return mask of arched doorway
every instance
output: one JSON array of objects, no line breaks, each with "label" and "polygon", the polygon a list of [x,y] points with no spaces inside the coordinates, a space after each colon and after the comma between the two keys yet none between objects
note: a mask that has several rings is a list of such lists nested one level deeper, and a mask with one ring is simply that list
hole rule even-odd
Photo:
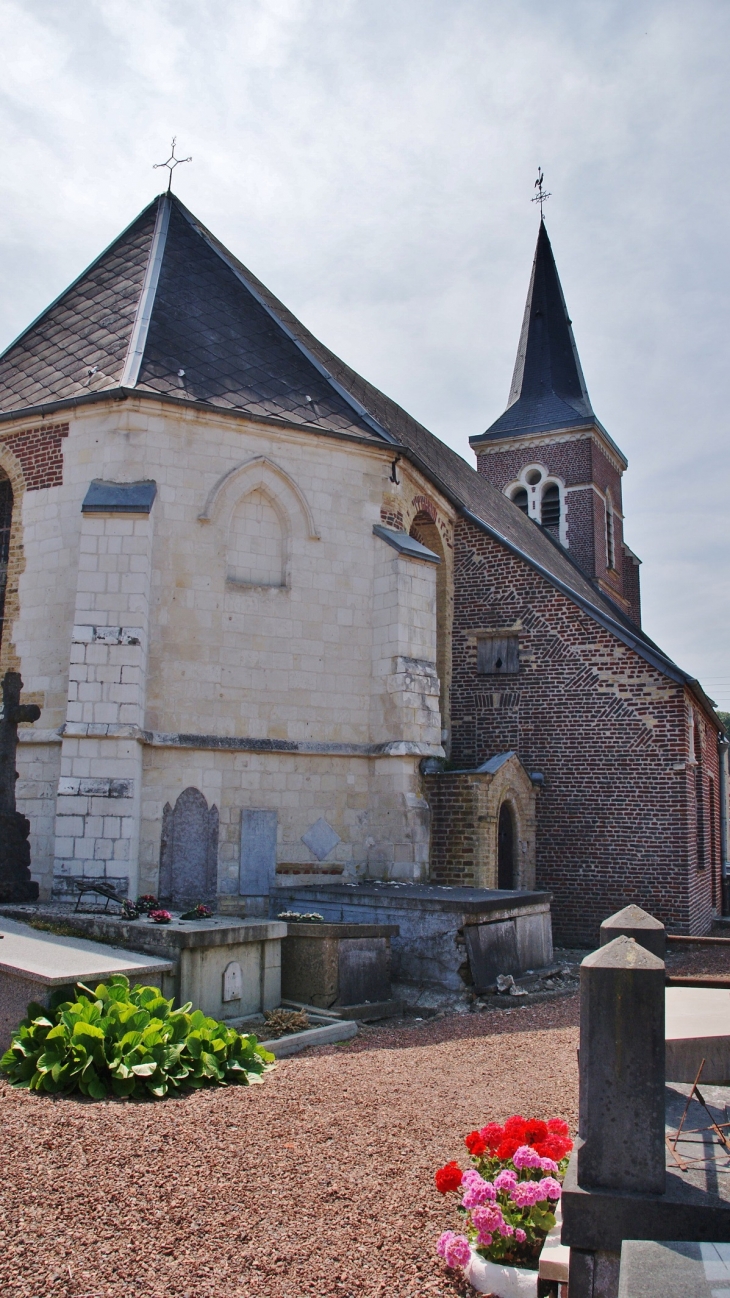
[{"label": "arched doorway", "polygon": [[4,621],[5,603],[9,558],[13,505],[13,493],[10,481],[0,469],[0,643],[2,645]]},{"label": "arched doorway", "polygon": [[[439,528],[429,514],[422,510],[414,518],[409,534],[439,557],[441,561],[437,567],[436,578],[437,647],[436,663],[440,686],[440,708],[442,731],[448,733],[450,710],[449,701],[451,672],[450,665],[450,620],[448,602],[448,577],[445,552]],[[444,740],[448,751],[448,739]]]},{"label": "arched doorway", "polygon": [[510,804],[505,800],[500,807],[498,823],[498,878],[497,885],[499,889],[513,890],[516,884],[515,857],[516,838],[514,813]]}]

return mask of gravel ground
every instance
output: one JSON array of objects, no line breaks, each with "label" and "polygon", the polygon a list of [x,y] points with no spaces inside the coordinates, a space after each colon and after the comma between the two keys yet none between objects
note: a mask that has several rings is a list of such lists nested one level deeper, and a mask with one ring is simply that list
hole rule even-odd
[{"label": "gravel ground", "polygon": [[[701,974],[730,976],[730,943],[727,948],[712,946],[674,946],[670,944],[667,954],[667,972],[671,975],[696,975]],[[730,936],[726,931],[718,936]]]},{"label": "gravel ground", "polygon": [[577,1112],[577,996],[548,1003],[501,1012],[461,1014],[399,1027],[371,1027],[355,1040],[283,1060],[262,1086],[204,1091],[168,1101],[132,1104],[37,1097],[0,1083],[3,1173],[0,1182],[0,1292],[4,1298],[178,1298],[331,1298],[428,1298],[465,1293],[465,1285],[433,1255],[438,1233],[454,1225],[450,1204],[433,1188],[433,1170],[453,1157],[468,1166],[462,1136],[475,1126],[516,1112],[542,1117],[563,1116],[575,1127]]}]

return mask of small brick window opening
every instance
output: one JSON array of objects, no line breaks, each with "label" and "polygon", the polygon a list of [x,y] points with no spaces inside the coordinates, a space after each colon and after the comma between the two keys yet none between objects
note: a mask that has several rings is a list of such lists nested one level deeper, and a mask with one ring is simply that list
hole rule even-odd
[{"label": "small brick window opening", "polygon": [[5,477],[0,477],[0,643],[2,643],[5,598],[7,579],[13,506],[13,494],[10,481]]},{"label": "small brick window opening", "polygon": [[495,637],[483,637],[478,639],[477,646],[477,670],[479,674],[513,674],[519,672],[519,640],[517,635]]}]

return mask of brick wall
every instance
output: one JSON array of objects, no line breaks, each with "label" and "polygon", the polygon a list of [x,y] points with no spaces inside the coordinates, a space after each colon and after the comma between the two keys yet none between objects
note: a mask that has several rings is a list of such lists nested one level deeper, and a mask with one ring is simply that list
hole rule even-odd
[{"label": "brick wall", "polygon": [[[523,562],[464,519],[455,528],[455,594],[452,692],[452,761],[459,767],[474,767],[498,752],[514,749],[527,771],[542,771],[546,780],[538,804],[537,847],[537,886],[553,891],[555,932],[561,941],[596,943],[601,920],[630,902],[638,903],[676,931],[706,932],[711,921],[712,868],[698,869],[695,836],[695,777],[689,737],[692,710],[683,688],[662,675],[568,600]],[[511,626],[519,630],[520,672],[506,678],[476,674],[477,630]],[[717,745],[712,723],[696,712],[704,729],[703,781],[717,780]]]},{"label": "brick wall", "polygon": [[445,772],[439,775],[425,776],[424,782],[431,811],[430,876],[431,883],[473,887],[478,885],[480,842],[477,805],[478,791],[475,783],[461,773]]},{"label": "brick wall", "polygon": [[62,440],[68,435],[69,423],[49,423],[10,433],[0,432],[0,442],[7,446],[17,458],[22,468],[26,490],[33,490],[62,485],[63,471]]}]

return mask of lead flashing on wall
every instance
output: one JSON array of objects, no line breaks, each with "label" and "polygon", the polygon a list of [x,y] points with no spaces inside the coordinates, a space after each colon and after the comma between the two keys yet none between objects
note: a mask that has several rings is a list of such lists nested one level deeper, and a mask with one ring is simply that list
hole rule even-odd
[{"label": "lead flashing on wall", "polygon": [[373,527],[373,533],[382,539],[393,548],[407,557],[432,563],[438,564],[442,561],[439,556],[403,531],[398,531],[376,523]]},{"label": "lead flashing on wall", "polygon": [[149,515],[157,492],[156,481],[150,480],[128,483],[118,483],[101,480],[93,480],[90,484],[82,505],[82,513],[129,513]]}]

